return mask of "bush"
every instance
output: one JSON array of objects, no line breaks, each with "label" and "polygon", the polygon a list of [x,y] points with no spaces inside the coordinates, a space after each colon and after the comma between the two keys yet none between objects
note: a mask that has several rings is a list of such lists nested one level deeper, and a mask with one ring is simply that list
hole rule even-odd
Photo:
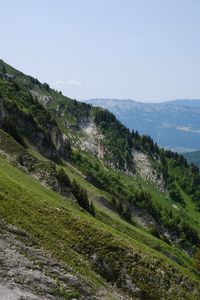
[{"label": "bush", "polygon": [[58,179],[64,186],[71,187],[71,181],[69,177],[65,172],[63,169],[60,169],[57,174],[57,177]]},{"label": "bush", "polygon": [[184,199],[183,199],[179,189],[178,188],[174,182],[172,182],[172,183],[168,185],[169,193],[171,199],[176,202],[183,203],[184,203]]}]

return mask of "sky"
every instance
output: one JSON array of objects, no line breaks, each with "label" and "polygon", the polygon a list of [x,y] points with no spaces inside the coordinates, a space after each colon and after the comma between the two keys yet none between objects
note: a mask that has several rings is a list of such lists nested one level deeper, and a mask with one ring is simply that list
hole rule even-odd
[{"label": "sky", "polygon": [[200,99],[200,0],[194,0],[43,0],[0,0],[1,15],[0,20],[0,58],[16,68],[39,79],[43,82],[47,82],[56,89],[61,91],[66,95],[77,100],[95,98],[112,98],[131,99],[148,102],[158,102],[175,99]]}]

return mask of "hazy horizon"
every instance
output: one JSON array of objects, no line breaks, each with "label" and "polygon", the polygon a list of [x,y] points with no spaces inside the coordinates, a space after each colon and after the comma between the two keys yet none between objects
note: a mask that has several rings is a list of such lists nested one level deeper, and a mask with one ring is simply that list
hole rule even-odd
[{"label": "hazy horizon", "polygon": [[177,101],[200,101],[200,97],[199,99],[170,99],[161,101],[157,100],[156,102],[156,100],[152,100],[152,99],[148,101],[139,100],[135,99],[131,99],[109,98],[101,98],[95,97],[97,98],[83,99],[79,101],[83,102],[85,101],[100,100],[121,101],[130,101],[142,103],[148,103],[150,104],[163,103]]}]

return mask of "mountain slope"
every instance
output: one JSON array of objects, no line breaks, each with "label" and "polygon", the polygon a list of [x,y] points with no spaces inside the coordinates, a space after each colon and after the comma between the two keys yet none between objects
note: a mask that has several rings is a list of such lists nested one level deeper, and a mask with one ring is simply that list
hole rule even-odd
[{"label": "mountain slope", "polygon": [[[6,284],[3,278],[7,278],[6,289],[10,291],[15,281],[15,292],[32,294],[38,299],[72,299],[198,299],[200,285],[197,266],[193,264],[194,253],[198,250],[200,225],[199,200],[200,191],[199,187],[200,177],[198,170],[188,164],[183,156],[161,149],[147,136],[141,136],[136,132],[131,132],[124,126],[108,111],[72,100],[51,89],[47,84],[41,84],[38,80],[24,74],[1,62],[0,97],[1,101],[0,112],[0,194],[1,240],[6,247],[14,247],[20,262],[27,268],[31,264],[30,270],[38,271],[28,278],[31,284],[27,285],[24,270],[20,276],[15,267],[8,264],[8,260],[2,259],[3,266],[0,281],[0,285]],[[37,285],[36,274],[43,280],[44,286]],[[50,266],[44,260],[53,257]],[[9,277],[11,267],[15,269],[14,275]],[[68,280],[63,274],[67,270]],[[50,281],[49,288],[44,287]]]},{"label": "mountain slope", "polygon": [[174,150],[184,152],[200,148],[199,136],[200,132],[199,120],[200,114],[200,100],[178,100],[161,103],[142,103],[131,100],[99,99],[85,100],[85,102],[93,105],[105,108],[112,112],[122,123],[130,129],[136,130],[141,134],[146,134],[151,136],[160,146]]},{"label": "mountain slope", "polygon": [[183,154],[186,159],[187,159],[189,163],[194,163],[199,169],[200,167],[200,151],[193,151],[195,152],[191,152],[185,153]]},{"label": "mountain slope", "polygon": [[[63,298],[76,296],[81,299],[97,299],[100,292],[102,299],[116,295],[121,292],[116,289],[112,293],[112,288],[106,285],[105,280],[112,283],[116,281],[126,291],[142,299],[147,295],[154,298],[161,297],[168,299],[173,295],[174,299],[183,297],[195,297],[198,285],[196,279],[190,280],[188,271],[181,269],[157,252],[126,234],[114,229],[91,217],[83,211],[79,210],[78,206],[69,199],[65,199],[43,187],[22,171],[17,169],[1,158],[0,178],[1,201],[0,212],[1,218],[15,226],[10,229],[4,222],[2,226],[2,238],[5,242],[5,231],[14,242],[10,232],[16,234],[23,244],[28,245],[23,247],[22,255],[28,255],[36,266],[36,270],[46,270],[49,274],[49,268],[40,256],[40,263],[38,267],[38,259],[34,252],[38,252],[41,246],[47,253],[42,250],[42,257],[50,254],[61,262],[60,268],[66,268],[74,280],[67,285],[63,278],[56,274],[54,266],[49,275],[58,278],[50,286],[53,290],[49,289],[46,293],[51,295],[52,299],[58,295]],[[15,289],[22,283],[27,292],[37,296],[45,295],[45,291],[32,283],[30,277],[31,287],[25,285],[25,275],[16,273],[12,275],[17,283]],[[183,287],[188,284],[194,288],[192,293],[178,288],[180,279]],[[165,282],[171,279],[174,283],[169,293]],[[10,278],[6,284],[8,289],[12,287]],[[74,278],[74,271],[84,278]],[[35,245],[32,250],[29,245]],[[154,278],[158,280],[157,287]],[[145,238],[151,240],[150,235]],[[101,277],[94,273],[100,273]],[[43,281],[46,279],[40,275]],[[18,228],[26,231],[21,232]],[[6,263],[4,258],[2,262]],[[130,227],[130,231],[134,230]]]}]

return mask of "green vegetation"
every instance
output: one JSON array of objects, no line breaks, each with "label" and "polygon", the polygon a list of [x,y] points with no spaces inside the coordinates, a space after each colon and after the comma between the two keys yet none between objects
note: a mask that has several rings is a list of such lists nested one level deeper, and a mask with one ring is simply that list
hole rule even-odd
[{"label": "green vegetation", "polygon": [[[123,234],[100,222],[81,210],[69,200],[63,198],[53,192],[43,187],[27,175],[7,163],[4,159],[0,158],[0,185],[1,195],[0,216],[10,223],[29,232],[35,241],[39,245],[50,251],[54,255],[68,264],[75,270],[81,274],[89,281],[93,288],[93,293],[95,293],[95,289],[103,285],[105,280],[113,282],[117,280],[119,287],[123,281],[123,270],[132,264],[133,257],[138,262],[137,269],[132,268],[126,270],[129,275],[147,296],[158,297],[155,284],[149,286],[149,278],[145,274],[147,269],[151,268],[152,276],[157,276],[155,272],[157,267],[165,270],[165,264],[171,277],[176,276],[181,272],[183,277],[188,281],[190,276],[192,281],[196,281],[190,273],[166,258],[162,255],[138,241],[132,238],[127,234]],[[180,295],[187,297],[187,292],[177,288],[174,289],[174,299]],[[108,270],[104,269],[103,261],[105,260]],[[163,284],[163,297],[167,294]],[[93,261],[92,256],[96,255],[98,261]],[[140,282],[140,276],[144,277],[142,285]],[[188,299],[193,299],[191,294],[188,294]],[[97,275],[96,272],[100,274],[102,278]]]},{"label": "green vegetation", "polygon": [[[145,299],[198,299],[200,284],[198,267],[194,267],[193,256],[197,251],[200,240],[200,171],[193,165],[189,165],[183,156],[159,148],[149,136],[141,136],[136,132],[128,130],[110,113],[100,108],[95,108],[65,97],[60,93],[51,89],[47,83],[42,84],[36,79],[25,75],[0,61],[0,155],[0,217],[7,222],[25,230],[33,239],[38,246],[48,251],[54,256],[63,261],[84,278],[94,295],[100,287],[107,289],[110,298],[114,297],[110,291],[109,284],[116,286],[126,293]],[[137,162],[133,160],[133,150],[146,156],[153,174],[162,181],[164,187],[161,192],[155,181],[145,180],[138,171]],[[82,139],[87,139],[87,135],[82,128],[91,121],[99,135],[93,144],[102,146],[103,154],[99,160],[88,148],[83,148]],[[76,295],[68,293],[59,286],[55,292],[58,296],[68,299],[79,296],[79,290]],[[138,295],[130,287],[130,283],[137,288]]]}]

